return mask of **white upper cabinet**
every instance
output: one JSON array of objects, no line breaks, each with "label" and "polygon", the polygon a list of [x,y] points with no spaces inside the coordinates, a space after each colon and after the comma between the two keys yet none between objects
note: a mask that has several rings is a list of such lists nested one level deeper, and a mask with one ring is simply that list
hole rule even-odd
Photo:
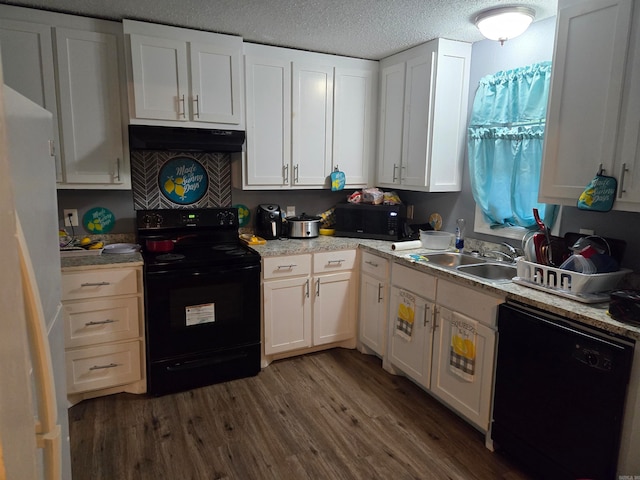
[{"label": "white upper cabinet", "polygon": [[[334,169],[345,172],[347,189],[368,186],[373,163],[376,113],[375,98],[377,62],[245,43],[245,60],[247,116],[247,155],[242,161],[242,189],[309,189],[330,188],[329,175]],[[234,168],[241,167],[237,161]]]},{"label": "white upper cabinet", "polygon": [[380,114],[377,175],[377,184],[384,187],[430,192],[459,191],[461,187],[462,170],[466,132],[470,66],[471,44],[443,39],[438,39],[381,60]]},{"label": "white upper cabinet", "polygon": [[121,98],[120,91],[121,81],[119,63],[118,34],[62,28],[56,28],[55,33],[58,70],[58,86],[60,110],[60,122],[63,127],[62,144],[64,159],[63,166],[65,183],[73,185],[87,184],[121,185],[130,189],[130,178],[125,161]]},{"label": "white upper cabinet", "polygon": [[119,23],[24,8],[0,5],[0,38],[4,77],[8,85],[53,113],[55,151],[58,188],[99,189],[130,189],[130,180],[126,124],[127,112],[122,29]]},{"label": "white upper cabinet", "polygon": [[241,92],[242,88],[242,72],[240,66],[242,51],[242,39],[238,37],[127,20],[123,20],[124,30],[129,40],[130,52],[129,73],[130,83],[131,123],[211,128],[244,129]]},{"label": "white upper cabinet", "polygon": [[601,167],[605,174],[618,179],[618,196],[613,208],[619,210],[640,211],[640,194],[637,186],[640,179],[640,99],[640,6],[631,0],[562,0],[559,6],[551,88],[547,119],[540,194],[540,202],[575,205],[581,193]]}]

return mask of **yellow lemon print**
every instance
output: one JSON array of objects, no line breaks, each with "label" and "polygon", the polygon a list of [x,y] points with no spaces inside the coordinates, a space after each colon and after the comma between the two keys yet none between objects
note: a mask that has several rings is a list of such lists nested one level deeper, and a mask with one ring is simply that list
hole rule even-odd
[{"label": "yellow lemon print", "polygon": [[172,178],[170,177],[165,181],[164,186],[165,191],[170,194],[171,193],[173,192],[175,185]]},{"label": "yellow lemon print", "polygon": [[470,359],[474,359],[475,357],[475,348],[474,344],[471,339],[466,339],[464,340],[465,350],[465,356]]},{"label": "yellow lemon print", "polygon": [[466,355],[466,347],[465,343],[463,339],[457,335],[453,335],[452,338],[452,345],[456,354],[464,356]]}]

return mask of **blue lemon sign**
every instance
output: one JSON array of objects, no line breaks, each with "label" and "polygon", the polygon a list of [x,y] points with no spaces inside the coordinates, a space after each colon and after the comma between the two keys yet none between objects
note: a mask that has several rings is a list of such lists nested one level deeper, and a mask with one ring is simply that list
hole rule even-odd
[{"label": "blue lemon sign", "polygon": [[187,205],[195,203],[199,200],[206,194],[208,187],[208,176],[204,167],[197,161],[188,157],[175,157],[164,164],[161,169],[159,175],[159,187],[161,192],[168,200],[181,205]]}]

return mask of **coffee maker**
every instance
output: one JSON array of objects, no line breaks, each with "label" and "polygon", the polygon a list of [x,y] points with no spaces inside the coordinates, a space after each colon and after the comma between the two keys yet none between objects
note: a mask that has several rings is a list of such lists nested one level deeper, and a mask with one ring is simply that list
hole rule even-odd
[{"label": "coffee maker", "polygon": [[278,239],[282,234],[282,218],[280,206],[273,204],[261,204],[257,207],[256,218],[256,235],[268,240],[271,239]]}]

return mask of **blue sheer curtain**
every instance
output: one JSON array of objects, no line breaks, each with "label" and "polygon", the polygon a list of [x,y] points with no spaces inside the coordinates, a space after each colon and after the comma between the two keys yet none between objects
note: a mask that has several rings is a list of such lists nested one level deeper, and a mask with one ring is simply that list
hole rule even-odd
[{"label": "blue sheer curtain", "polygon": [[532,208],[537,208],[545,224],[552,226],[557,213],[557,206],[538,203],[537,199],[539,187],[546,112],[551,73],[551,62],[544,62],[502,72],[482,78],[475,96],[468,134],[469,167],[473,197],[492,229],[515,225],[531,229],[536,226]]}]

